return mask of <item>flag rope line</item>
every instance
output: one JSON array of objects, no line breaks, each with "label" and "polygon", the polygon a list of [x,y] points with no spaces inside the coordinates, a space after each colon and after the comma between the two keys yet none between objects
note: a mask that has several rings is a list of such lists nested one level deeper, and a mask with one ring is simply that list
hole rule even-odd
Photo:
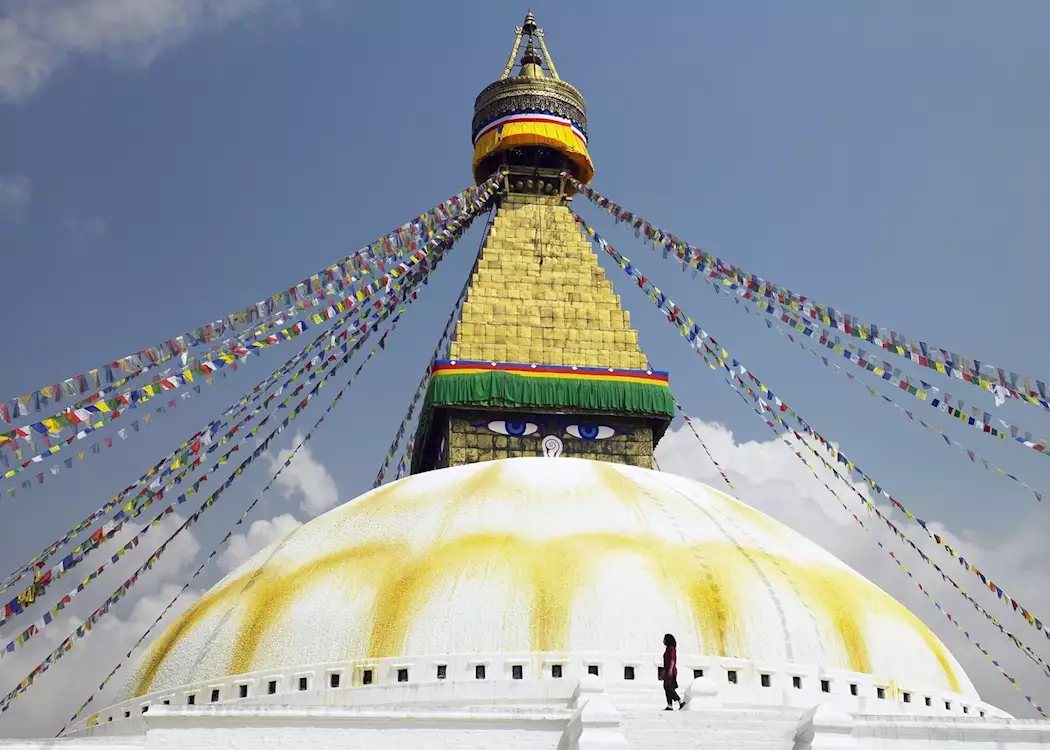
[{"label": "flag rope line", "polygon": [[[21,573],[15,579],[19,578],[34,565],[38,565],[41,561],[55,552],[60,547],[76,536],[78,532],[105,514],[124,499],[131,490],[145,483],[155,475],[161,465],[171,460],[214,426],[219,420],[215,420],[186,441],[177,449],[166,456],[145,474],[141,476],[137,482],[124,490],[72,529],[61,539],[55,542],[44,552],[38,555],[29,563],[23,566]],[[351,303],[350,311],[336,325],[341,325],[351,318],[358,310],[359,304],[370,299],[373,294],[377,291],[378,287],[368,291]],[[263,387],[267,380],[278,378],[281,371],[288,367],[294,357],[269,377],[255,386],[252,393]],[[478,194],[490,196],[495,184],[491,179],[482,185],[485,191]],[[239,403],[230,406],[223,412],[222,416],[226,416],[231,412],[244,405],[244,398]],[[418,263],[422,251],[418,251],[409,259],[408,268]],[[315,339],[313,346],[327,339],[328,333],[324,332]],[[4,592],[13,582],[10,574],[4,588],[0,589],[0,593]],[[384,284],[398,286],[402,282],[391,282],[389,278],[385,277]],[[398,273],[394,278],[400,278],[404,273]],[[301,322],[295,325],[306,327],[305,323]],[[478,205],[476,200],[470,206]],[[487,196],[482,203],[488,200]],[[140,492],[139,497],[144,493]]]},{"label": "flag rope line", "polygon": [[730,489],[735,493],[735,487],[725,472],[716,460],[695,428],[690,417],[686,413],[678,401],[674,399],[675,406],[682,416],[684,421],[701,446],[707,457],[719,473],[721,477]]},{"label": "flag rope line", "polygon": [[[281,305],[291,305],[291,312],[313,306],[348,284],[360,270],[359,265],[369,266],[378,253],[383,259],[409,249],[421,235],[434,233],[433,223],[435,215],[442,224],[461,214],[461,203],[472,201],[473,197],[485,191],[487,184],[469,187],[413,220],[376,240],[368,246],[317,272],[295,285],[265,298],[249,306],[156,345],[125,356],[115,361],[29,393],[0,403],[0,419],[9,424],[15,419],[42,410],[52,403],[60,403],[64,396],[78,395],[98,388],[99,392],[78,403],[89,402],[119,387],[111,383],[102,386],[100,372],[109,380],[115,371],[133,371],[133,375],[121,379],[121,384],[176,357],[185,358],[184,365],[196,358],[185,355],[192,346],[209,343],[217,337],[249,324],[255,329],[272,327],[273,320],[283,319],[288,312],[277,309]],[[211,356],[229,351],[242,343],[243,334],[213,346]],[[303,303],[313,295],[319,295],[319,300]]]},{"label": "flag rope line", "polygon": [[[185,501],[187,495],[195,494],[202,482],[207,480],[207,472],[192,485],[186,493],[178,498],[177,502],[170,505],[158,515],[152,524],[145,527],[105,562],[65,596],[40,618],[0,650],[0,660],[6,654],[17,650],[54,621],[54,616],[65,608],[69,601],[81,592],[110,565],[117,562],[127,552],[137,546],[139,537],[147,533],[151,525],[156,525],[165,513],[172,512],[175,505]],[[21,614],[59,578],[65,574],[65,559],[60,564],[48,572],[46,580],[38,579],[23,592],[9,602],[5,607],[4,614],[5,620],[0,620],[0,626],[10,616]],[[280,387],[278,391],[264,401],[263,405],[257,408],[224,436],[220,441],[209,446],[206,453],[210,453],[229,442],[236,442],[237,438],[233,437],[254,415],[263,409],[306,369],[311,369],[319,357],[315,357]],[[287,407],[309,382],[314,380],[318,372],[324,370],[333,359],[329,358],[287,397],[249,433],[253,436],[279,410]],[[110,522],[105,537],[110,538],[120,530],[128,517],[123,516],[123,510],[116,515],[121,516],[119,523]],[[137,518],[156,499],[163,499],[163,491],[151,496],[147,502],[132,512],[130,518]],[[78,565],[92,551],[100,546],[104,536],[102,527],[96,545],[86,548],[79,558],[74,558],[74,565]],[[196,460],[169,483],[166,489],[170,489],[186,471],[199,466],[203,457],[199,456]],[[335,347],[335,340],[341,338],[345,341],[347,332],[346,328],[339,336],[331,336],[331,344],[325,348],[326,352]],[[240,447],[236,446],[219,461],[223,464],[230,453],[237,451]],[[387,299],[396,298],[396,290],[387,293]],[[363,323],[364,317],[371,312],[367,308],[361,315]],[[210,471],[215,471],[219,464],[215,464]],[[361,326],[360,321],[356,328]]]},{"label": "flag rope line", "polygon": [[[194,523],[207,508],[214,504],[223,491],[228,488],[244,469],[265,451],[259,445],[250,457],[244,460],[196,512],[185,521],[158,549],[146,562],[142,564],[106,602],[97,609],[14,689],[0,700],[0,712],[7,711],[13,700],[28,690],[35,680],[35,676],[44,672],[89,633],[94,623],[109,611],[111,606],[124,597],[129,589],[136,583],[140,574],[151,567],[178,533]],[[267,438],[264,444],[282,431],[309,403],[327,381],[366,339],[367,335],[344,355],[312,389],[293,411]],[[427,245],[439,248],[444,244],[451,244],[471,221],[475,213],[465,212],[466,221],[454,220],[440,232],[440,239],[434,239]],[[429,273],[424,262],[429,255],[421,253],[424,257],[413,266],[420,269],[419,279],[424,280]],[[440,251],[433,257],[435,269],[441,257]],[[398,302],[395,298],[387,309],[387,315]],[[457,225],[455,231],[448,228],[453,225]],[[483,203],[487,203],[490,193]],[[370,330],[376,330],[377,324]]]},{"label": "flag rope line", "polygon": [[[920,387],[912,384],[907,374],[902,375],[901,370],[884,361],[881,367],[874,362],[869,353],[850,342],[844,347],[838,336],[825,329],[821,329],[819,336],[815,327],[801,319],[785,305],[780,305],[781,311],[778,315],[771,304],[754,296],[750,291],[733,282],[723,279],[723,287],[737,295],[736,300],[749,300],[773,319],[818,342],[821,346],[851,362],[861,369],[872,373],[895,388],[985,434],[1005,440],[1007,436],[1005,432],[993,426],[991,414],[982,409],[979,413],[976,406],[971,407],[972,414],[965,412],[963,400],[919,378]],[[1012,441],[1050,457],[1050,446],[1045,439],[1035,438],[1027,430],[1022,437],[1020,426],[996,418],[1009,432]],[[720,287],[711,281],[720,277],[703,273],[703,278],[717,293]],[[996,406],[1005,403],[1005,398],[999,393],[995,393]],[[958,406],[950,405],[954,398]],[[766,318],[767,328],[772,323]],[[818,354],[823,361],[828,359]]]},{"label": "flag rope line", "polygon": [[[193,382],[194,373],[205,377],[216,370],[229,364],[235,368],[237,358],[246,356],[254,350],[280,344],[283,339],[275,334],[265,335],[265,328],[258,327],[240,334],[230,353],[220,353],[213,359],[185,369],[175,375],[164,378],[155,378],[156,382],[130,390],[108,399],[94,401],[83,408],[69,409],[49,419],[20,427],[0,435],[0,448],[5,442],[17,445],[16,437],[31,442],[34,431],[43,436],[46,445],[50,435],[60,435],[66,426],[75,427],[86,422],[94,428],[105,426],[107,413],[111,422],[119,417],[127,405],[137,405]],[[337,299],[328,299],[327,313],[332,310],[332,304],[353,303],[354,298],[360,299],[385,283],[389,277],[385,272],[379,280],[372,280],[362,288],[339,281],[339,290],[347,292]],[[326,295],[335,294],[333,283],[329,283],[322,294],[308,304],[300,302],[304,309],[326,302]],[[405,271],[406,265],[401,258],[395,257],[389,260],[392,266],[389,273],[395,278]],[[297,335],[308,327],[304,322],[298,322],[280,333]],[[293,310],[291,316],[279,315],[279,325],[284,325],[299,314]],[[323,322],[324,316],[316,312],[312,317],[317,324]],[[3,478],[10,478],[22,469],[7,471]],[[92,425],[91,421],[97,413],[102,415],[101,421]],[[30,462],[25,462],[22,468],[27,468]]]},{"label": "flag rope line", "polygon": [[[723,376],[723,380],[752,410],[810,471],[817,480],[839,503],[883,551],[887,553],[901,572],[907,575],[934,607],[944,615],[985,657],[992,664],[999,670],[1003,677],[1015,687],[1042,717],[1049,718],[1042,707],[1026,694],[1019,682],[1005,671],[1002,666],[979,641],[974,640],[951,613],[935,599],[904,564],[897,558],[896,554],[882,543],[868,527],[847,505],[838,494],[817,473],[811,464],[802,455],[761,411],[750,404],[742,392],[729,380]],[[797,440],[807,447],[825,466],[842,479],[814,448],[797,433],[794,433]],[[904,537],[873,505],[861,496],[869,511],[874,511],[879,518],[886,522],[899,537]],[[704,353],[697,351],[712,370],[717,369]],[[922,552],[909,541],[911,545],[923,558],[928,560]],[[765,408],[769,408],[755,396],[752,397]],[[946,578],[942,571],[942,577]]]},{"label": "flag rope line", "polygon": [[[357,305],[333,326],[321,332],[312,343],[258,384],[222,413],[227,419],[221,423],[216,419],[181,444],[179,448],[165,456],[133,484],[114,497],[28,563],[22,566],[17,575],[11,574],[0,594],[35,566],[39,567],[62,546],[76,536],[79,532],[125,499],[135,487],[146,485],[124,511],[135,511],[152,503],[154,497],[150,496],[142,507],[136,502],[162,479],[172,473],[183,462],[199,452],[201,444],[208,444],[221,429],[229,427],[229,422],[259,400],[273,386],[277,379],[305,357],[313,347],[324,344],[322,351],[327,351],[334,346],[334,338],[345,338],[350,322],[356,314],[362,322],[376,303],[363,308]],[[405,279],[399,279],[387,285],[384,294],[388,296],[399,291]],[[227,434],[235,433],[261,409],[257,408],[247,417],[233,427]],[[280,391],[312,365],[306,364],[280,386]],[[186,469],[168,481],[165,489],[169,489],[185,475]],[[119,530],[119,526],[104,532],[107,538]],[[267,408],[275,394],[264,399],[263,408]],[[79,554],[81,550],[79,546],[72,554]],[[159,468],[166,463],[170,464],[163,469]],[[341,333],[333,334],[340,329]]]},{"label": "flag rope line", "polygon": [[[1034,495],[1037,501],[1041,502],[1043,498],[1041,493],[1015,475],[990,462],[975,451],[950,437],[939,427],[927,423],[893,399],[879,392],[847,371],[835,362],[822,355],[814,348],[796,340],[791,332],[784,331],[780,324],[768,318],[762,318],[768,330],[774,330],[783,337],[787,337],[791,342],[820,359],[824,366],[833,370],[834,374],[842,374],[848,380],[866,388],[872,397],[880,398],[894,407],[911,421],[937,434],[949,445],[954,446],[966,455],[975,466],[978,458],[987,470],[997,472],[1012,480]],[[889,370],[877,367],[870,362],[864,363],[853,358],[848,358],[851,362],[902,390],[906,390],[899,378],[890,374]],[[720,293],[718,286],[711,283],[705,274],[705,280],[716,294]],[[760,313],[751,310],[745,302],[743,306],[746,312],[761,318]],[[931,404],[935,408],[944,411],[944,402],[940,405]],[[949,394],[943,394],[942,402],[952,398]],[[807,328],[808,333],[800,331],[812,337],[812,331]],[[733,299],[740,306],[740,297]],[[938,390],[924,383],[925,386]],[[984,415],[990,420],[990,415]],[[1009,428],[1008,423],[1002,423]],[[805,325],[796,321],[800,326]],[[791,323],[787,325],[794,327]]]},{"label": "flag rope line", "polygon": [[[67,572],[80,564],[89,554],[117,534],[126,522],[138,517],[157,500],[162,500],[166,491],[171,489],[189,471],[193,471],[201,465],[203,457],[199,455],[178,474],[160,491],[150,496],[146,502],[125,514],[125,508],[97,531],[90,541],[94,542],[79,553],[70,554],[42,577],[37,578],[30,587],[6,604],[0,626],[10,617],[24,612]],[[230,453],[240,450],[236,442],[246,435],[254,436],[280,410],[288,407],[293,399],[333,361],[330,357],[319,363],[319,355],[304,365],[259,406],[228,431],[216,442],[211,442],[205,452],[209,454],[229,443],[234,443],[232,450],[195,482],[178,500],[178,504],[184,502],[187,495],[195,494],[202,482],[207,481],[207,473],[216,471]],[[138,545],[139,536],[148,532],[151,525],[147,525],[104,563],[63,597],[36,623],[37,633],[27,629],[21,636],[27,641],[41,630],[80,593],[108,567]],[[311,370],[310,375],[249,432],[238,434],[245,425],[264,409],[306,370]],[[325,354],[335,347],[337,339],[346,342],[349,335],[349,326],[340,333],[329,335],[330,342],[324,349]],[[354,336],[364,331],[372,324],[364,325],[365,318],[375,314],[366,309],[360,315],[360,321],[354,326]],[[12,640],[0,653],[0,658],[14,649]],[[173,504],[156,516],[155,522],[172,509]]]},{"label": "flag rope line", "polygon": [[[324,421],[356,379],[367,362],[376,354],[377,348],[373,347],[346,384],[339,392],[320,417],[249,505],[234,525],[226,534],[155,620],[125,654],[124,660],[128,659],[145,640],[203,571],[207,565],[232,538],[234,528],[241,525],[283,471],[291,464],[298,452],[311,438],[314,432]],[[122,659],[109,673],[90,696],[86,699],[61,729],[58,736],[62,735],[68,726],[77,719],[122,667]],[[411,289],[421,283],[425,285],[430,273],[436,269],[445,252],[435,253],[433,266],[428,270],[425,265],[420,267],[421,273]],[[480,209],[467,217],[465,222],[444,240],[450,249],[460,234],[469,226]],[[394,330],[401,315],[400,310],[381,340]],[[384,319],[397,302],[387,308]],[[367,338],[367,334],[356,346],[363,344]],[[406,297],[406,307],[412,300]],[[486,204],[491,195],[491,191],[485,199]],[[315,390],[323,386],[322,381]],[[326,378],[335,372],[334,368]]]},{"label": "flag rope line", "polygon": [[[183,385],[194,383],[191,378],[176,385],[167,382],[167,390],[154,389],[154,384],[146,387],[152,391],[146,397],[135,400],[127,399],[126,404],[129,408],[103,413],[102,420],[61,441],[66,445],[71,445],[75,439],[82,439],[88,435],[97,431],[135,409],[155,396],[168,395]],[[237,359],[243,364],[251,353],[261,353],[261,349],[273,346],[296,338],[312,327],[304,321],[300,321],[294,325],[275,334],[270,335],[267,342],[248,350],[238,358],[228,362],[223,361],[223,367],[228,364],[235,372]],[[60,451],[62,444],[48,447],[48,449],[1,475],[3,479],[11,478]],[[345,312],[348,308],[342,299],[321,312],[317,313],[313,316],[315,325],[319,319],[322,326],[336,314]],[[323,334],[283,366],[293,366],[297,357],[304,356],[308,350],[312,348],[325,338]],[[355,301],[349,314],[336,324],[337,327],[359,309]],[[268,380],[279,376],[279,370],[253,388],[252,392]],[[204,376],[206,384],[211,385],[215,382],[211,377],[212,373],[208,373]],[[7,488],[8,496],[14,496],[13,488]],[[216,422],[212,422],[204,430],[213,427]],[[365,299],[369,298],[372,292],[367,292]],[[217,370],[225,376],[225,369]],[[204,431],[197,433],[191,441],[200,435]],[[122,394],[119,400],[123,401],[126,395]],[[173,380],[179,381],[178,375]],[[108,418],[109,422],[104,421]]]},{"label": "flag rope line", "polygon": [[[685,336],[688,329],[679,308],[633,267],[629,259],[619,253],[577,215],[577,220],[586,233],[598,243],[602,250],[611,256],[628,275],[635,279],[640,289],[647,294],[671,323]],[[878,539],[873,536],[877,544],[892,557],[900,569],[916,582],[920,589],[934,605],[941,612],[995,665],[1009,682],[1024,695],[1024,691],[1018,682],[1008,674],[980,643],[973,640],[952,615],[939,604],[914,577],[912,573],[899,561],[894,553],[886,548]],[[862,502],[869,510],[873,510],[902,539],[909,542],[913,549],[926,561],[934,566],[943,577],[954,585],[950,578],[895,527],[849,482],[836,471],[802,436],[795,433],[798,438],[833,474],[852,488]],[[724,361],[729,355],[714,338],[694,324],[691,324],[700,330],[700,340],[706,349],[725,371],[732,375],[751,392],[754,400],[776,417],[778,421],[783,422],[770,406],[762,401]],[[1016,647],[1037,664],[1042,663],[1041,659],[1018,639],[1003,628],[983,608],[956,585],[955,588],[1005,634],[1009,637]],[[837,493],[820,478],[801,454],[781,436],[774,425],[770,422],[757,409],[753,408],[761,419],[769,425],[775,434],[783,439],[795,454],[856,520],[868,531],[867,527],[860,520],[848,507]],[[715,369],[714,364],[708,360],[706,354],[695,346],[697,335],[690,335],[690,344],[704,360],[711,369]],[[1030,696],[1025,695],[1026,700],[1043,716],[1047,717],[1041,707],[1033,701]],[[706,338],[720,348],[721,356],[706,345]],[[728,379],[726,383],[746,401],[743,395]],[[758,379],[748,373],[758,384]],[[772,393],[765,389],[764,393]]]},{"label": "flag rope line", "polygon": [[1013,397],[1050,410],[1046,382],[1036,379],[1036,390],[1031,385],[1032,378],[1012,372],[1008,374],[1002,369],[908,337],[886,328],[866,324],[853,315],[813,300],[728,263],[680,239],[621,207],[564,171],[562,176],[594,204],[610,213],[618,223],[626,220],[635,230],[636,236],[644,233],[646,240],[664,246],[667,252],[673,251],[684,266],[710,268],[761,295],[798,309],[814,320],[819,320],[853,337],[869,341],[893,353],[916,362],[923,367],[937,371],[995,393],[997,385],[1010,393]]},{"label": "flag rope line", "polygon": [[[372,485],[372,489],[379,487],[383,482],[387,468],[398,450],[401,441],[413,416],[419,400],[423,396],[430,381],[433,364],[441,352],[443,345],[451,335],[456,321],[466,297],[474,271],[477,269],[477,264],[488,235],[490,223],[482,237],[474,263],[455,302],[423,375],[413,395],[406,413],[389,447],[383,462]],[[400,478],[404,459],[398,463],[398,470],[395,480]]]},{"label": "flag rope line", "polygon": [[[831,443],[804,420],[737,360],[732,358],[716,339],[689,318],[636,268],[628,258],[617,251],[580,217],[575,217],[585,233],[591,236],[605,253],[611,256],[625,273],[635,280],[637,284],[677,328],[682,336],[687,337],[692,348],[699,350],[701,345],[717,359],[730,372],[738,368],[741,375],[747,375],[758,387],[766,401],[776,404],[779,411],[787,413],[795,419],[805,433],[813,436],[834,459],[849,468],[851,478],[854,473],[862,477],[876,493],[885,497],[909,519],[916,521],[930,537],[952,555],[965,568],[975,573],[990,590],[1020,613],[1029,624],[1050,639],[1050,629],[1044,628],[1043,622],[959,554],[938,535],[928,529],[927,522],[913,514],[862,470],[841,451],[833,447]],[[712,351],[707,344],[708,339],[719,348],[719,352]],[[724,364],[724,359],[732,359],[733,367]]]}]

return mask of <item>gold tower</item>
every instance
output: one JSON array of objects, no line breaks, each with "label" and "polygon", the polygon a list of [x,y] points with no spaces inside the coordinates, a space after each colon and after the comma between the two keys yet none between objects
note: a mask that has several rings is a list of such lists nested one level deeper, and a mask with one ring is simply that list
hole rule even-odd
[{"label": "gold tower", "polygon": [[[630,320],[568,207],[569,194],[561,175],[565,170],[586,183],[595,173],[587,147],[586,107],[582,94],[559,78],[531,11],[516,32],[514,47],[502,76],[477,96],[473,125],[475,180],[482,181],[498,169],[506,174],[497,210],[472,277],[447,360],[436,362],[417,435],[412,467],[415,472],[501,458],[542,455],[575,457],[652,467],[653,449],[674,414],[666,373],[651,371]],[[517,63],[521,43],[527,36],[526,49]]]}]

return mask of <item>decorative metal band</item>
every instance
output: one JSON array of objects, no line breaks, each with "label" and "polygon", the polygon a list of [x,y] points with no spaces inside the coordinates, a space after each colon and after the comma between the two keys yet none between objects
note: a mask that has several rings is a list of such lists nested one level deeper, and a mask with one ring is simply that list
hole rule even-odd
[{"label": "decorative metal band", "polygon": [[669,377],[667,371],[639,370],[613,368],[543,365],[515,363],[503,363],[468,360],[435,360],[432,369],[432,378],[454,373],[461,374],[470,374],[483,372],[502,371],[524,376],[546,378],[598,379],[611,381],[636,382],[668,387]]},{"label": "decorative metal band", "polygon": [[515,113],[497,119],[489,123],[474,135],[474,144],[492,130],[511,123],[543,123],[559,125],[570,128],[583,145],[587,145],[587,139],[581,130],[568,119],[545,113]]},{"label": "decorative metal band", "polygon": [[561,81],[512,78],[493,83],[477,97],[472,125],[472,137],[475,141],[479,131],[499,118],[522,112],[541,113],[558,116],[570,120],[586,138],[587,130],[586,107],[583,98],[575,88]]}]

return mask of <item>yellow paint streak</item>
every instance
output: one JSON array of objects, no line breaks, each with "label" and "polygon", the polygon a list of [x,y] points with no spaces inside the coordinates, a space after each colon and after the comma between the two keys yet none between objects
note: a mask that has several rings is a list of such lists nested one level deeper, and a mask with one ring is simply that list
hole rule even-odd
[{"label": "yellow paint streak", "polygon": [[480,506],[488,500],[499,500],[507,490],[507,484],[502,482],[504,464],[497,462],[485,462],[474,470],[468,473],[466,477],[449,488],[449,492],[441,499],[447,507],[436,535],[438,539],[444,538],[446,532],[461,511],[472,505]]},{"label": "yellow paint streak", "polygon": [[236,598],[241,592],[239,586],[254,575],[255,571],[232,581],[221,589],[210,591],[190,607],[169,627],[162,633],[146,653],[134,679],[134,695],[141,695],[150,692],[152,683],[164,662],[179,643],[184,635],[194,630],[212,611],[226,603],[236,603]]},{"label": "yellow paint streak", "polygon": [[366,586],[378,586],[394,564],[395,559],[403,558],[406,552],[403,545],[375,542],[338,550],[311,561],[305,565],[287,573],[273,571],[253,582],[231,661],[230,674],[252,672],[254,659],[262,641],[270,631],[295,605],[295,600],[307,593],[325,578],[334,575],[341,578],[359,581]]},{"label": "yellow paint streak", "polygon": [[891,599],[897,610],[896,616],[907,621],[921,638],[934,655],[947,677],[952,692],[960,693],[960,683],[952,665],[952,661],[945,646],[925,624],[909,610],[897,602]]},{"label": "yellow paint streak", "polygon": [[[421,613],[434,595],[461,580],[502,581],[508,597],[527,597],[531,603],[529,628],[532,651],[563,652],[569,649],[573,607],[580,593],[590,589],[613,557],[627,554],[643,561],[663,595],[682,603],[695,625],[699,650],[705,653],[750,658],[749,640],[759,635],[745,631],[746,592],[758,585],[754,568],[737,547],[729,542],[672,543],[651,535],[651,520],[666,509],[670,523],[682,512],[673,494],[654,496],[643,485],[609,465],[595,464],[594,495],[618,499],[640,523],[631,533],[578,534],[552,539],[536,539],[505,532],[448,538],[444,535],[469,504],[530,502],[506,486],[501,464],[489,464],[464,473],[464,479],[435,494],[412,489],[413,480],[394,483],[336,513],[336,527],[360,512],[368,515],[407,511],[434,501],[445,511],[440,532],[424,549],[410,550],[407,545],[388,542],[349,545],[338,550],[289,570],[269,565],[234,579],[197,602],[150,647],[134,682],[137,695],[147,693],[171,651],[216,611],[238,622],[238,634],[227,673],[251,672],[263,639],[280,634],[281,622],[299,598],[330,576],[353,581],[342,589],[350,592],[360,582],[372,603],[370,632],[356,635],[368,646],[364,654],[348,643],[346,658],[372,659],[400,655]],[[847,569],[815,563],[801,563],[753,549],[746,551],[772,581],[788,579],[826,630],[841,646],[839,667],[871,674],[873,666],[863,630],[868,617],[908,623],[935,656],[954,692],[960,685],[945,647],[919,619],[888,596]],[[783,540],[785,526],[734,500],[726,508]],[[505,602],[493,601],[491,607],[505,610]]]}]

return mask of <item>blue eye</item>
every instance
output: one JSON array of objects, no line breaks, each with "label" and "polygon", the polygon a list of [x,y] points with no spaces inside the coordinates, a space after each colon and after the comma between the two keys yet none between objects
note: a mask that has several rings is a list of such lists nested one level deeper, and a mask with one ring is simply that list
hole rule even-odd
[{"label": "blue eye", "polygon": [[565,433],[573,437],[585,440],[603,440],[623,433],[615,428],[606,425],[584,424],[570,424],[565,427]]},{"label": "blue eye", "polygon": [[493,432],[500,434],[517,437],[535,434],[539,430],[539,426],[534,423],[525,421],[505,420],[492,420],[480,424]]}]

